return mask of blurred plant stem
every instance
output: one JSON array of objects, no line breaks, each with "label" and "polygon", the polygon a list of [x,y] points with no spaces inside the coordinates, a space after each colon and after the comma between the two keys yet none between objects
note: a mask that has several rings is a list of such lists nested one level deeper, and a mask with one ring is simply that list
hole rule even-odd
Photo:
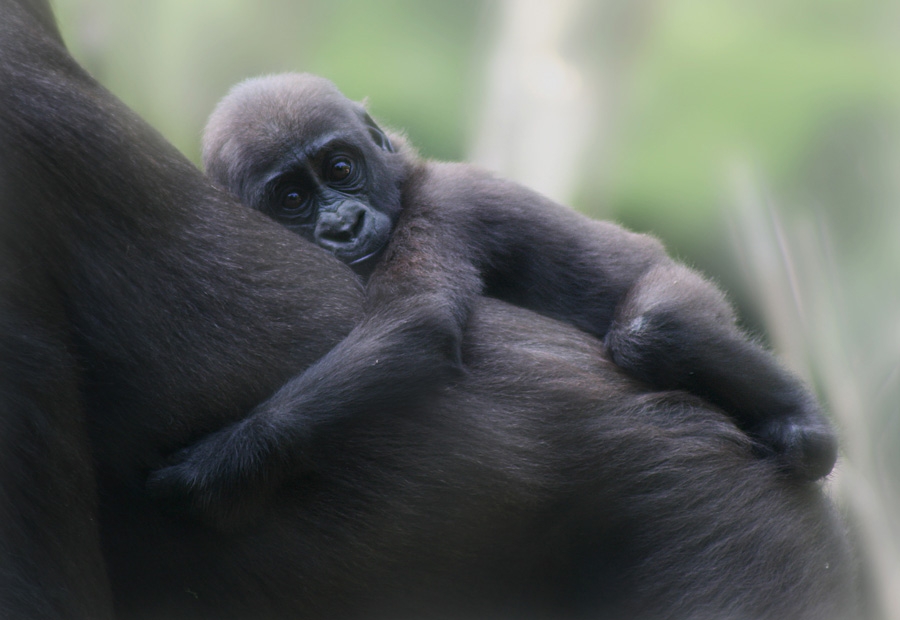
[{"label": "blurred plant stem", "polygon": [[[791,222],[768,197],[748,166],[736,167],[734,178],[736,204],[733,231],[735,249],[751,281],[776,349],[793,369],[812,381],[827,404],[842,436],[844,457],[830,480],[831,491],[857,524],[863,560],[872,568],[862,573],[875,600],[872,608],[885,619],[900,619],[900,530],[896,517],[899,508],[895,476],[877,446],[885,446],[881,421],[896,434],[896,395],[900,381],[897,364],[900,360],[893,304],[889,301],[866,316],[867,328],[882,334],[883,351],[871,351],[863,340],[853,337],[853,322],[861,319],[846,298],[849,291],[840,256],[836,256],[830,223],[822,212],[800,213]],[[881,225],[892,226],[896,210],[885,209]],[[897,281],[881,282],[891,296]],[[888,440],[891,450],[896,450],[896,443]]]},{"label": "blurred plant stem", "polygon": [[607,139],[619,115],[623,84],[631,73],[635,50],[640,49],[654,14],[655,0],[608,0],[591,3],[580,0],[563,0],[551,3],[540,0],[504,0],[495,19],[496,34],[484,74],[485,87],[474,142],[468,159],[505,177],[516,180],[560,202],[570,204],[583,174],[605,170],[603,163],[613,142]]}]

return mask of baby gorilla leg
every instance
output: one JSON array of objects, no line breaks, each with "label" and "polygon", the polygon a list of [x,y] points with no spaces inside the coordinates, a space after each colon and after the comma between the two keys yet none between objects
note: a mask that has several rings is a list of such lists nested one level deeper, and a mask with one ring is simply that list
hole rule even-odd
[{"label": "baby gorilla leg", "polygon": [[655,387],[663,389],[685,389],[705,397],[732,415],[740,426],[759,440],[760,451],[774,451],[788,472],[813,481],[829,473],[836,459],[837,441],[828,422],[809,389],[783,368],[771,353],[745,335],[736,325],[733,311],[721,292],[686,267],[670,262],[651,269],[637,281],[619,307],[605,341],[609,354],[615,363]]}]

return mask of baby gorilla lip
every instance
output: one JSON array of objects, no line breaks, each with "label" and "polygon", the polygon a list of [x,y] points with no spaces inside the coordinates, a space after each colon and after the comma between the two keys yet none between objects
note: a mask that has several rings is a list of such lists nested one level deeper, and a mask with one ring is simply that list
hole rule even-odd
[{"label": "baby gorilla lip", "polygon": [[348,263],[348,265],[355,265],[363,262],[373,257],[379,253],[379,250],[375,250],[375,251],[354,260]]},{"label": "baby gorilla lip", "polygon": [[387,243],[378,232],[378,226],[371,222],[369,218],[365,218],[365,222],[359,234],[346,241],[323,239],[316,240],[319,245],[329,251],[347,265],[356,265],[376,257]]}]

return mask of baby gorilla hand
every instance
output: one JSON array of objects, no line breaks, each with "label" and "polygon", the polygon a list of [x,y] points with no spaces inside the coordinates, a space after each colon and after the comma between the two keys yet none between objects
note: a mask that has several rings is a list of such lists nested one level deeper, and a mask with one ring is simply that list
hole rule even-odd
[{"label": "baby gorilla hand", "polygon": [[224,531],[232,531],[252,521],[266,504],[266,499],[277,486],[289,467],[275,445],[270,427],[257,417],[252,416],[202,438],[198,442],[175,453],[170,459],[170,464],[150,474],[147,483],[148,494],[163,505],[164,509],[171,514],[188,516]]}]

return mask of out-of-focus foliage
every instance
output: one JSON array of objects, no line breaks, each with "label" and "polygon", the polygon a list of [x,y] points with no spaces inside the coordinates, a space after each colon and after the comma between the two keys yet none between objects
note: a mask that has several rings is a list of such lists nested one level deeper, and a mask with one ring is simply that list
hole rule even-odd
[{"label": "out-of-focus foliage", "polygon": [[635,68],[631,110],[627,115],[623,150],[617,162],[615,197],[653,212],[652,205],[666,202],[681,216],[694,210],[707,212],[722,192],[717,180],[723,176],[723,164],[738,150],[752,154],[775,183],[793,185],[804,176],[804,166],[835,130],[874,116],[893,115],[900,100],[900,63],[895,42],[862,27],[859,8],[865,2],[692,2],[666,4]]},{"label": "out-of-focus foliage", "polygon": [[196,162],[204,119],[230,85],[248,76],[281,71],[312,71],[332,79],[350,98],[367,99],[375,117],[405,131],[425,155],[448,159],[476,158],[521,181],[540,185],[538,176],[568,180],[545,190],[591,215],[612,218],[662,237],[671,250],[722,282],[755,328],[765,332],[788,360],[815,383],[843,429],[848,459],[837,485],[862,524],[864,544],[873,559],[876,591],[888,617],[900,619],[900,524],[900,224],[900,2],[885,0],[454,0],[55,0],[65,38],[81,63]]},{"label": "out-of-focus foliage", "polygon": [[[813,201],[840,194],[846,181],[858,187],[856,155],[870,153],[896,126],[900,104],[900,31],[897,4],[876,0],[631,0],[574,1],[574,20],[561,35],[560,57],[572,61],[590,91],[602,90],[594,115],[604,131],[585,128],[591,146],[579,154],[578,185],[563,198],[588,213],[609,217],[662,236],[676,253],[699,265],[714,265],[713,272],[739,293],[736,275],[720,259],[726,251],[720,217],[728,189],[722,182],[734,157],[751,158],[780,193]],[[260,73],[303,70],[326,75],[352,98],[368,98],[375,117],[405,130],[426,155],[449,159],[464,158],[476,136],[488,65],[502,24],[504,4],[528,3],[425,0],[364,1],[220,0],[56,0],[68,45],[93,73],[196,161],[200,130],[215,101],[236,81]],[[554,160],[542,161],[538,148],[530,148],[537,163],[552,170]],[[837,211],[846,214],[855,195],[844,195]],[[505,79],[502,72],[489,74],[495,84]],[[503,103],[512,117],[517,103]]]},{"label": "out-of-focus foliage", "polygon": [[237,81],[260,74],[287,71],[309,71],[329,77],[352,99],[369,98],[372,112],[389,124],[408,129],[425,151],[436,157],[457,158],[463,153],[465,136],[460,130],[462,112],[471,104],[470,85],[476,81],[478,28],[484,9],[474,0],[447,2],[329,0],[312,2],[229,0],[59,0],[55,5],[67,43],[77,58],[100,80],[162,132],[170,140],[196,162],[199,157],[199,134],[215,102]]}]

